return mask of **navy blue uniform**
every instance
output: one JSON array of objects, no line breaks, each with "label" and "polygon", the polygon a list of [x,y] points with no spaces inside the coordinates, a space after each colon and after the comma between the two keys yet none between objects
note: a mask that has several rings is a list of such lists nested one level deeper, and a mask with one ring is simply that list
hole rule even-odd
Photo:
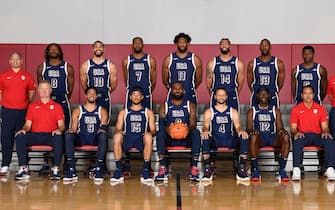
[{"label": "navy blue uniform", "polygon": [[172,123],[176,122],[180,122],[185,123],[188,125],[190,124],[190,102],[185,100],[181,105],[175,105],[170,102],[169,101],[165,102],[165,113],[166,115],[164,125],[160,125],[159,131],[157,135],[157,150],[160,155],[165,155],[166,153],[165,149],[167,145],[174,146],[184,146],[192,148],[192,156],[198,156],[200,152],[200,147],[201,143],[200,134],[199,130],[195,129],[190,129],[188,137],[184,140],[175,140],[168,136],[165,129],[167,125],[168,127]]},{"label": "navy blue uniform", "polygon": [[238,92],[237,90],[238,86],[237,77],[239,69],[238,68],[238,60],[239,59],[234,56],[229,60],[228,61],[224,61],[219,57],[221,56],[218,56],[214,58],[214,63],[212,71],[213,75],[213,81],[211,89],[212,94],[211,97],[211,106],[215,106],[216,102],[214,98],[214,91],[220,88],[224,88],[227,92],[228,95],[227,104],[233,108],[238,110],[239,101],[238,96]]},{"label": "navy blue uniform", "polygon": [[68,77],[67,62],[63,61],[58,65],[54,66],[49,64],[46,60],[43,64],[42,76],[43,80],[45,80],[49,81],[52,89],[51,98],[62,106],[64,112],[65,118],[65,123],[66,129],[69,128],[69,125],[71,121],[70,105],[68,97],[69,92],[68,88]]},{"label": "navy blue uniform", "polygon": [[264,62],[257,58],[254,59],[253,70],[254,79],[252,85],[251,107],[252,106],[257,106],[258,102],[257,101],[257,90],[261,87],[265,87],[269,89],[270,95],[270,105],[274,105],[279,108],[279,99],[278,94],[279,90],[278,83],[278,76],[279,72],[278,67],[278,62],[276,57],[272,57],[269,62]]},{"label": "navy blue uniform", "polygon": [[123,151],[127,151],[131,148],[134,147],[138,149],[139,151],[143,151],[144,147],[143,141],[143,137],[145,133],[148,129],[148,108],[144,107],[141,107],[143,108],[137,111],[133,110],[130,108],[126,108],[126,112],[124,118],[124,131],[125,129],[124,136]]},{"label": "navy blue uniform", "polygon": [[313,67],[307,69],[300,65],[297,66],[297,71],[295,76],[296,82],[296,92],[295,103],[297,104],[301,102],[302,102],[301,94],[304,86],[310,85],[313,87],[315,96],[314,97],[314,101],[320,104],[321,104],[320,90],[321,80],[321,76],[319,71],[320,67],[320,64],[314,63]]},{"label": "navy blue uniform", "polygon": [[129,99],[129,90],[135,86],[141,87],[143,90],[144,98],[142,102],[142,105],[150,109],[152,108],[151,86],[152,86],[150,78],[150,72],[151,68],[150,61],[150,55],[146,54],[142,57],[143,58],[137,59],[131,55],[128,56],[127,70],[128,70],[127,92],[126,103],[127,107],[131,107],[131,102]]},{"label": "navy blue uniform", "polygon": [[262,146],[274,146],[274,142],[276,137],[276,110],[275,106],[270,106],[266,109],[259,108],[259,106],[256,106],[252,107],[253,111],[253,129],[259,132],[262,140]]},{"label": "navy blue uniform", "polygon": [[[196,69],[197,71],[194,61],[194,54],[189,52],[185,58],[182,58],[178,57],[176,53],[174,53],[170,54],[169,73],[169,88],[171,88],[171,85],[176,82],[181,82],[183,85],[185,90],[184,99],[189,101],[195,104],[197,104],[197,99],[195,91]],[[168,96],[167,100],[171,100],[170,90]]]},{"label": "navy blue uniform", "polygon": [[98,106],[101,106],[103,107],[107,110],[109,117],[111,113],[111,109],[110,102],[111,101],[110,94],[110,61],[106,59],[100,64],[96,64],[91,58],[88,62],[87,77],[88,75],[87,86],[90,87],[95,87],[97,91],[97,95],[98,97],[96,102]]},{"label": "navy blue uniform", "polygon": [[218,111],[214,106],[210,108],[211,112],[210,131],[212,135],[208,140],[203,140],[203,154],[208,154],[212,151],[216,151],[218,147],[239,148],[239,154],[247,154],[249,145],[247,139],[243,139],[234,135],[234,127],[233,123],[232,112],[233,108],[229,106],[222,112]]}]

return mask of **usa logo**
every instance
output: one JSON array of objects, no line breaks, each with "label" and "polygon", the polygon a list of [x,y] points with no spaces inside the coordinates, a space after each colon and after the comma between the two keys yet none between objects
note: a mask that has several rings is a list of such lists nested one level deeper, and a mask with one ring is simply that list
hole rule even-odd
[{"label": "usa logo", "polygon": [[313,113],[316,114],[318,113],[318,110],[317,109],[313,109]]},{"label": "usa logo", "polygon": [[21,80],[25,80],[27,78],[23,75],[21,75]]},{"label": "usa logo", "polygon": [[53,110],[54,109],[54,105],[50,105],[50,110]]}]

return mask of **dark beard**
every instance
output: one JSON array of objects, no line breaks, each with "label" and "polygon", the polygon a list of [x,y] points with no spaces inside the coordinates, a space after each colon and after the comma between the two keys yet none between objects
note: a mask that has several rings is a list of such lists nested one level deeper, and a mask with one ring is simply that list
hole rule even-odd
[{"label": "dark beard", "polygon": [[103,52],[100,53],[102,54],[96,54],[96,52],[94,52],[94,55],[97,57],[102,57],[103,56]]},{"label": "dark beard", "polygon": [[222,48],[220,49],[222,54],[227,55],[230,51],[229,47],[227,50],[225,50]]},{"label": "dark beard", "polygon": [[90,104],[93,104],[97,101],[93,100],[95,101],[88,100],[87,102]]},{"label": "dark beard", "polygon": [[172,95],[172,99],[180,100],[183,99],[184,95],[182,94],[178,96],[176,95]]},{"label": "dark beard", "polygon": [[178,47],[178,51],[181,53],[185,53],[187,51],[187,47],[186,47],[183,49],[182,49]]},{"label": "dark beard", "polygon": [[138,54],[142,53],[142,49],[137,49],[139,50],[135,49],[134,48],[134,53],[137,54]]},{"label": "dark beard", "polygon": [[132,102],[133,105],[140,105],[141,103],[141,101],[137,102]]}]

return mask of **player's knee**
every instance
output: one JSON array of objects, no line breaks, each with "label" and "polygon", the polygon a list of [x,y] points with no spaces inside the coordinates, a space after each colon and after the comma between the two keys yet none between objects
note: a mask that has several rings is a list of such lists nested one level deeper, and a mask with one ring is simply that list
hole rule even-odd
[{"label": "player's knee", "polygon": [[123,135],[119,132],[120,133],[115,133],[114,136],[114,140],[113,138],[114,142],[114,145],[121,145],[123,141]]}]

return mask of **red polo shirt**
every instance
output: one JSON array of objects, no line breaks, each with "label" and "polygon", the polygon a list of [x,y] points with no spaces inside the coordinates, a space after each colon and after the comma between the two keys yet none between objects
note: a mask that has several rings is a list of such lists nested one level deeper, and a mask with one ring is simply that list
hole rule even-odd
[{"label": "red polo shirt", "polygon": [[328,120],[328,115],[326,109],[322,106],[317,103],[313,103],[312,107],[309,109],[305,106],[303,102],[302,102],[292,108],[290,119],[290,123],[293,124],[297,124],[299,133],[300,132],[307,133],[312,133],[321,134],[321,122],[327,122]]},{"label": "red polo shirt", "polygon": [[11,109],[23,109],[27,108],[28,104],[29,95],[29,91],[35,90],[36,86],[35,82],[32,76],[27,72],[23,70],[19,70],[18,72],[15,72],[11,69],[8,70],[0,74],[0,90],[2,93],[2,99],[1,104],[5,107]]},{"label": "red polo shirt", "polygon": [[64,114],[61,105],[51,100],[48,103],[44,104],[40,101],[37,101],[30,104],[26,115],[26,120],[28,120],[32,121],[32,127],[31,131],[34,132],[46,132],[50,133],[58,128],[58,123],[56,123],[60,120],[64,120]]},{"label": "red polo shirt", "polygon": [[327,94],[332,96],[332,100],[330,101],[333,108],[334,106],[335,108],[335,76],[331,78],[328,81],[328,83]]}]

